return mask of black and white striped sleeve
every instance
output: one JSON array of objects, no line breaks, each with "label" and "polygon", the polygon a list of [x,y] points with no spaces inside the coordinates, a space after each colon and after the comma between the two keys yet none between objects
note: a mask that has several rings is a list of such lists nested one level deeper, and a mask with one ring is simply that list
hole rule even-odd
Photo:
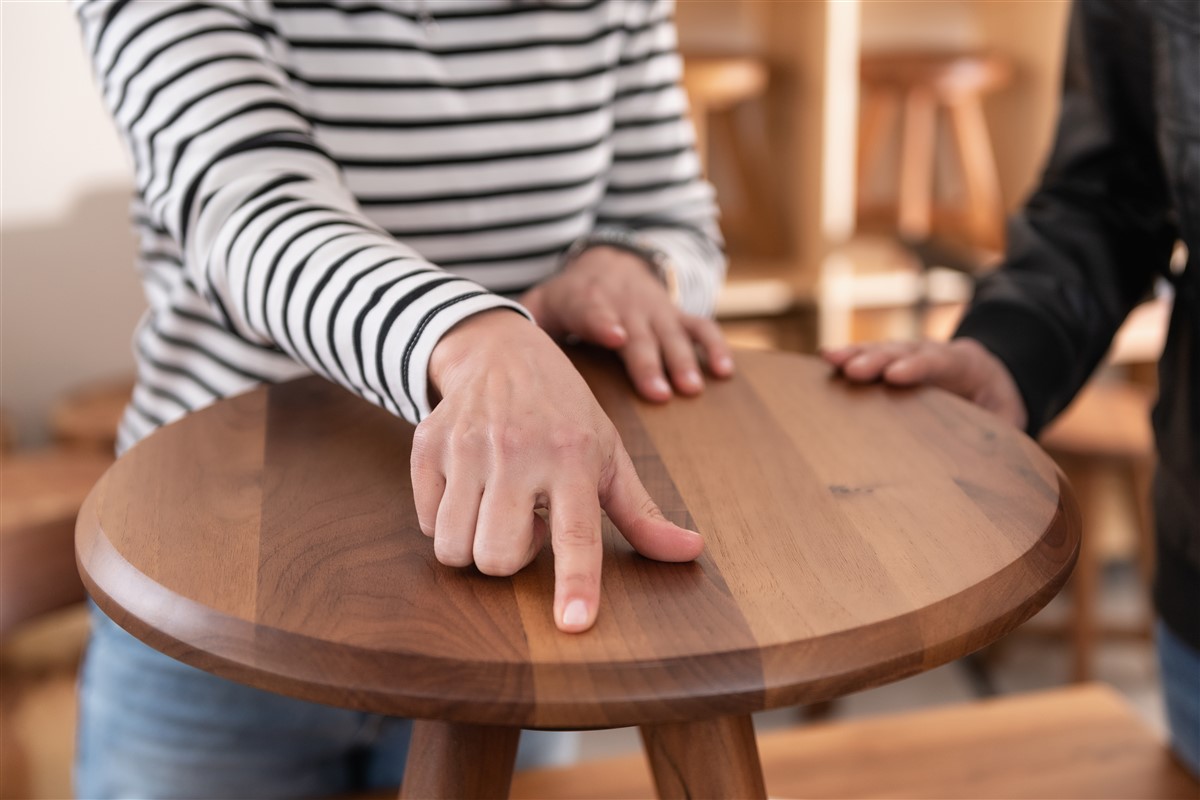
[{"label": "black and white striped sleeve", "polygon": [[344,183],[339,168],[322,147],[287,82],[268,8],[257,0],[197,3],[148,0],[85,0],[75,4],[101,92],[133,158],[137,189],[153,222],[171,235],[182,249],[188,279],[215,308],[230,329],[249,342],[279,348],[311,370],[416,423],[428,413],[427,364],[435,344],[448,329],[469,315],[493,308],[521,306],[436,267],[368,221]]},{"label": "black and white striped sleeve", "polygon": [[632,18],[627,24],[633,32],[625,43],[618,79],[614,111],[613,166],[598,215],[598,226],[635,231],[669,256],[678,272],[681,308],[688,313],[711,316],[724,278],[726,266],[713,188],[701,177],[701,167],[695,151],[695,135],[687,116],[687,97],[680,83],[682,69],[673,17],[674,0],[629,3]]}]

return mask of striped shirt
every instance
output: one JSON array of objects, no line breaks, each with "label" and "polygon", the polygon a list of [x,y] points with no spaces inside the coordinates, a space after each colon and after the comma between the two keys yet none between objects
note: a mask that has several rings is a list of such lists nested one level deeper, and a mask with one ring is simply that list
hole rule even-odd
[{"label": "striped shirt", "polygon": [[681,308],[693,314],[710,314],[724,271],[712,189],[702,181],[686,110],[670,0],[400,0],[369,2],[82,0],[75,3],[100,90],[132,157],[135,173],[134,219],[140,238],[139,266],[149,307],[134,337],[139,379],[118,436],[122,451],[160,425],[262,382],[278,382],[314,371],[415,424],[430,412],[427,372],[431,349],[450,327],[475,312],[518,305],[511,297],[553,275],[571,242],[598,229],[632,230],[669,256],[678,270]]}]

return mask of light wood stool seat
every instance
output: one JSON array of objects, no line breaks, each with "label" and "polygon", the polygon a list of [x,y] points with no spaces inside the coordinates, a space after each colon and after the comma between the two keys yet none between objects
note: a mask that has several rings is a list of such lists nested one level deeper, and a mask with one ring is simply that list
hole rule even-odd
[{"label": "light wood stool seat", "polygon": [[[1012,65],[1000,57],[978,53],[917,51],[867,54],[861,59],[862,103],[859,145],[859,221],[892,217],[896,230],[909,241],[927,241],[939,219],[966,231],[965,244],[994,251],[1002,248],[1004,213],[996,165],[983,107],[983,96],[1006,86],[1012,78]],[[935,203],[935,172],[939,110],[945,109],[959,163],[966,202],[958,204]],[[895,205],[871,205],[862,179],[872,177],[892,129],[900,132],[899,173]],[[957,219],[959,205],[966,217]]]},{"label": "light wood stool seat", "polygon": [[[1098,683],[919,712],[772,732],[759,736],[759,751],[770,796],[792,798],[1040,798],[1108,798],[1169,800],[1196,797],[1200,787],[1176,764],[1163,744],[1150,732],[1115,691]],[[643,756],[635,755],[587,762],[571,767],[518,773],[514,779],[511,798],[616,799],[653,797],[653,785]]]}]

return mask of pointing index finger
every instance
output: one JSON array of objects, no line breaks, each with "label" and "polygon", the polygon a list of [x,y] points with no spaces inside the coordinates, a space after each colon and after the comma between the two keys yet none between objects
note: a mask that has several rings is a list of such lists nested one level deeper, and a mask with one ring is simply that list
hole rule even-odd
[{"label": "pointing index finger", "polygon": [[577,633],[591,628],[598,612],[603,551],[601,529],[600,507],[596,487],[585,481],[565,482],[552,493],[550,501],[551,537],[555,563],[555,585],[554,616],[556,625],[564,632]]}]

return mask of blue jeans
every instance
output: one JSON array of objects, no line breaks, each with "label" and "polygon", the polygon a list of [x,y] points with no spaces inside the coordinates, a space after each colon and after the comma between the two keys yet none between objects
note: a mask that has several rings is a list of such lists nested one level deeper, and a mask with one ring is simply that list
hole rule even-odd
[{"label": "blue jeans", "polygon": [[1178,637],[1160,620],[1157,625],[1156,639],[1172,747],[1182,764],[1200,781],[1200,653]]},{"label": "blue jeans", "polygon": [[[310,703],[240,685],[183,664],[144,645],[92,607],[92,631],[80,678],[80,712],[75,775],[76,796],[84,800],[111,798],[312,798],[400,785],[411,732],[410,721]],[[578,733],[524,732],[518,755],[518,768],[573,761],[578,748]]]}]

